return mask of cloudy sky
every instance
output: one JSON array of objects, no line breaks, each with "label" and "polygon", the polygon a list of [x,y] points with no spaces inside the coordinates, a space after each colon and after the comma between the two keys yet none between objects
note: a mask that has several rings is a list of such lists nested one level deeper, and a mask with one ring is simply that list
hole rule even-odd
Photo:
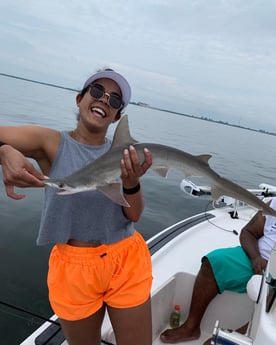
[{"label": "cloudy sky", "polygon": [[132,101],[142,101],[155,106],[197,116],[204,116],[252,128],[276,131],[276,0],[102,0],[98,1],[94,0],[0,0],[0,72],[76,88],[80,88],[87,77],[97,69],[103,67],[112,67],[126,76],[129,80],[133,89]]}]

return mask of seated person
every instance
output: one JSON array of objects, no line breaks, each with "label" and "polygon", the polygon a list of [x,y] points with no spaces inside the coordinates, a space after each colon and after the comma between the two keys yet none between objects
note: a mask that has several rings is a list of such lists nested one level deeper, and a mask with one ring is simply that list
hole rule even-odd
[{"label": "seated person", "polygon": [[[194,340],[199,338],[201,333],[200,328],[200,323],[209,304],[217,294],[221,294],[224,290],[228,290],[241,293],[246,292],[246,285],[250,278],[255,274],[262,274],[265,269],[273,247],[276,241],[276,218],[271,216],[265,216],[259,211],[255,215],[242,229],[240,235],[240,246],[229,248],[218,249],[211,252],[202,258],[202,264],[195,281],[193,291],[191,304],[188,317],[184,323],[178,328],[165,330],[159,337],[165,343],[175,343]],[[276,198],[273,198],[270,203],[271,208],[276,209]],[[205,345],[210,344],[210,338],[203,344]]]}]

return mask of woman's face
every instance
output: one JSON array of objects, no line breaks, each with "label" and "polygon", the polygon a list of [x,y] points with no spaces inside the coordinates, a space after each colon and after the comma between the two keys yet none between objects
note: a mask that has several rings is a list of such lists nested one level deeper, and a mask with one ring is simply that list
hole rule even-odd
[{"label": "woman's face", "polygon": [[116,109],[109,103],[111,93],[113,97],[117,97],[116,100],[120,100],[121,95],[121,91],[117,83],[110,79],[103,78],[97,80],[93,82],[93,85],[97,84],[101,87],[98,88],[103,90],[103,96],[100,98],[93,97],[90,92],[90,86],[86,93],[82,96],[78,93],[76,100],[79,108],[80,120],[84,123],[89,126],[94,126],[107,130],[108,126],[112,123],[116,121],[120,118],[120,109]]}]

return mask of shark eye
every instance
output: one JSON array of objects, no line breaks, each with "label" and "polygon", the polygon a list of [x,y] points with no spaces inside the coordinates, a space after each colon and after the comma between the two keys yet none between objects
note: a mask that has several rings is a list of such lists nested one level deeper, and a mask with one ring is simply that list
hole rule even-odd
[{"label": "shark eye", "polygon": [[63,184],[62,182],[58,184],[59,189],[60,188],[63,188],[64,186],[64,182]]}]

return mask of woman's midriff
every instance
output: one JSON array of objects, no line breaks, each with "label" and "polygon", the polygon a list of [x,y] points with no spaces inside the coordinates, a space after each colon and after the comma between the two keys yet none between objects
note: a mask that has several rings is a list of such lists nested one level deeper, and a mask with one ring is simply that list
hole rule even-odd
[{"label": "woman's midriff", "polygon": [[79,247],[97,247],[101,245],[100,243],[94,242],[86,242],[80,241],[73,239],[69,239],[67,243],[69,245]]}]

